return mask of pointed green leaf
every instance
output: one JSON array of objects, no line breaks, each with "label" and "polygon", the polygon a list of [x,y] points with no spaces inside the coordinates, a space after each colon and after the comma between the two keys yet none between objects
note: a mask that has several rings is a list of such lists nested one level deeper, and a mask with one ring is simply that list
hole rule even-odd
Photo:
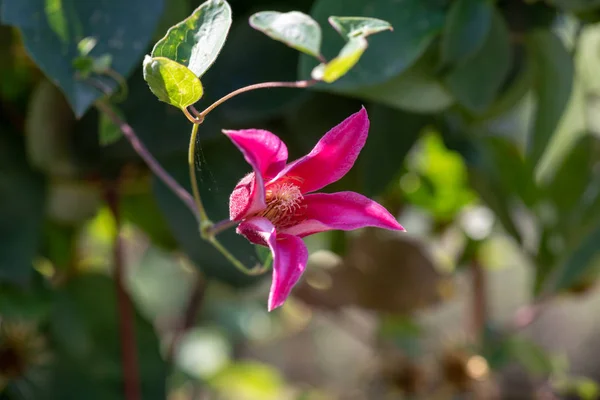
[{"label": "pointed green leaf", "polygon": [[394,30],[389,22],[377,18],[355,17],[341,17],[331,16],[328,20],[335,30],[343,37],[348,40],[355,37],[364,37],[387,30]]},{"label": "pointed green leaf", "polygon": [[161,57],[152,57],[146,56],[144,63],[144,78],[148,84],[152,92],[162,101],[182,109],[197,102],[202,96],[203,90],[200,80],[196,76],[190,69],[167,58]]},{"label": "pointed green leaf", "polygon": [[[152,38],[157,23],[163,11],[165,0],[105,0],[101,1],[53,0],[19,0],[17,1],[1,2],[0,25],[13,25],[20,30],[23,42],[28,54],[35,63],[63,92],[77,117],[81,117],[93,104],[99,98],[106,95],[79,73],[73,62],[78,56],[88,56],[94,59],[103,55],[110,55],[112,59],[111,67],[117,74],[127,78],[139,62]],[[117,90],[118,83],[103,78],[104,85],[112,92]],[[93,41],[97,42],[92,48]]]},{"label": "pointed green leaf", "polygon": [[320,64],[313,70],[311,75],[315,79],[330,83],[334,82],[343,76],[357,63],[367,47],[367,41],[362,37],[358,37],[352,39],[343,47],[338,56],[326,64]]},{"label": "pointed green leaf", "polygon": [[295,11],[284,13],[272,11],[266,11],[254,14],[250,17],[249,22],[252,27],[257,30],[262,32],[273,39],[284,43],[290,47],[317,58],[320,58],[321,34],[321,29],[318,23],[309,16],[303,13]]},{"label": "pointed green leaf", "polygon": [[483,45],[492,22],[493,6],[489,0],[458,0],[452,3],[452,4],[445,23],[441,44],[441,49],[442,61],[447,64],[453,64],[466,59],[472,55]]},{"label": "pointed green leaf", "polygon": [[189,68],[196,76],[201,77],[210,67],[214,63],[224,44],[232,22],[230,5],[224,0],[208,0],[202,4],[187,18],[171,28],[161,40],[157,42],[152,51],[152,57],[165,57]]},{"label": "pointed green leaf", "polygon": [[535,66],[534,89],[538,102],[533,130],[528,145],[528,154],[534,166],[539,161],[552,137],[564,112],[572,92],[574,71],[573,59],[559,38],[550,31],[537,31],[528,38],[528,50],[532,53]]},{"label": "pointed green leaf", "polygon": [[[369,50],[360,60],[357,66],[350,71],[333,85],[327,87],[328,90],[347,90],[356,89],[385,82],[405,71],[418,60],[442,29],[446,12],[446,1],[399,0],[358,1],[354,0],[315,0],[310,15],[321,25],[325,24],[330,16],[344,15],[377,18],[388,21],[393,26],[394,31],[369,38]],[[329,60],[336,55],[343,44],[339,34],[332,29],[325,29],[323,33],[321,53]],[[316,64],[314,58],[302,55],[299,68],[301,77],[305,79],[310,76]]]}]

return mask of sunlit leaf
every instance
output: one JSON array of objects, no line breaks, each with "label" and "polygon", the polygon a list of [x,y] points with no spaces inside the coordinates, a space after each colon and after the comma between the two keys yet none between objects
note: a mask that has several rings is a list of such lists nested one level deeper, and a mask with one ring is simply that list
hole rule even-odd
[{"label": "sunlit leaf", "polygon": [[330,24],[346,39],[350,39],[356,37],[364,37],[387,30],[393,30],[393,29],[389,22],[376,18],[354,17],[339,17],[333,16],[328,19]]},{"label": "sunlit leaf", "polygon": [[314,69],[311,74],[312,77],[317,80],[321,80],[328,83],[331,83],[339,79],[355,66],[368,46],[366,39],[360,37],[352,39],[343,47],[338,56],[326,64],[321,64]]},{"label": "sunlit leaf", "polygon": [[264,33],[268,36],[289,46],[316,58],[320,58],[321,34],[321,29],[318,23],[309,16],[303,13],[295,11],[284,13],[273,11],[264,11],[252,15],[249,20],[250,25],[254,28]]},{"label": "sunlit leaf", "polygon": [[[441,31],[444,21],[446,3],[442,1],[403,0],[380,0],[375,2],[348,0],[316,0],[311,11],[311,16],[324,27],[330,16],[356,16],[381,19],[388,22],[394,28],[394,32],[386,32],[369,38],[369,48],[355,67],[350,70],[344,77],[331,86],[331,90],[357,88],[384,82],[396,76],[411,66],[422,55],[436,35]],[[327,59],[333,58],[339,52],[343,42],[338,33],[330,29],[324,30],[321,51]],[[312,57],[301,56],[300,69],[300,77],[307,78],[316,65]]]},{"label": "sunlit leaf", "polygon": [[188,18],[171,28],[163,38],[157,42],[152,51],[152,57],[165,57],[189,68],[197,77],[201,77],[210,67],[216,59],[224,44],[231,25],[231,9],[226,0],[208,0],[199,6]]},{"label": "sunlit leaf", "polygon": [[152,92],[162,101],[182,109],[197,102],[202,97],[203,89],[200,81],[192,71],[183,65],[164,57],[152,57],[146,56],[144,63],[144,78],[148,84]]}]

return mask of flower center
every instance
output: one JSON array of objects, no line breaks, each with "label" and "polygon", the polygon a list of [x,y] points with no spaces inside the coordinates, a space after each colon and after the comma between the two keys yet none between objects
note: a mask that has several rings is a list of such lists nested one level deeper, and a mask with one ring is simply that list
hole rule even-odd
[{"label": "flower center", "polygon": [[267,208],[259,214],[265,217],[271,221],[275,227],[281,228],[288,227],[294,224],[299,217],[304,206],[302,205],[303,197],[299,187],[293,183],[284,181],[285,182],[277,182],[266,188],[266,198]]}]

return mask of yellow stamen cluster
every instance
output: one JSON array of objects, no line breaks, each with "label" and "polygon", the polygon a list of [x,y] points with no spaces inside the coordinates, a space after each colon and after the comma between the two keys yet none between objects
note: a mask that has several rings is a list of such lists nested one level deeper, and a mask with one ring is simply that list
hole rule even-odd
[{"label": "yellow stamen cluster", "polygon": [[299,187],[292,183],[288,182],[276,183],[266,189],[266,199],[267,207],[260,215],[265,217],[271,221],[277,227],[288,227],[294,218],[302,208],[302,204],[303,197]]}]

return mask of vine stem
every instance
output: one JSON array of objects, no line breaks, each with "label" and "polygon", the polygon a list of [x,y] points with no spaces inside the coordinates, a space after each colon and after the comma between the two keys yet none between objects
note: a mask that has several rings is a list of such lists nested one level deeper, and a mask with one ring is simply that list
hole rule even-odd
[{"label": "vine stem", "polygon": [[195,156],[195,151],[199,124],[194,123],[192,126],[188,151],[188,162],[190,178],[194,202],[198,215],[200,226],[200,232],[202,237],[204,237],[205,228],[210,228],[212,224],[209,219],[201,199],[196,177]]},{"label": "vine stem", "polygon": [[250,85],[236,90],[230,93],[218,100],[201,112],[198,112],[195,108],[191,107],[192,110],[197,118],[201,121],[212,111],[217,107],[228,100],[240,94],[258,89],[273,88],[307,88],[317,83],[317,80],[301,80],[303,81],[285,82],[266,82]]},{"label": "vine stem", "polygon": [[120,229],[121,225],[118,194],[114,186],[110,185],[106,190],[106,200],[115,221],[116,230],[113,248],[113,257],[119,324],[119,331],[121,347],[123,375],[124,381],[124,398],[127,400],[141,400],[140,385],[134,322],[134,314],[131,300],[125,288],[125,268],[123,258],[123,246]]},{"label": "vine stem", "polygon": [[100,101],[96,103],[96,107],[112,121],[121,131],[136,152],[144,161],[155,175],[168,187],[172,190],[175,195],[179,197],[195,216],[198,218],[198,211],[192,197],[160,164],[152,155],[139,138],[132,127],[120,118],[107,103]]}]

